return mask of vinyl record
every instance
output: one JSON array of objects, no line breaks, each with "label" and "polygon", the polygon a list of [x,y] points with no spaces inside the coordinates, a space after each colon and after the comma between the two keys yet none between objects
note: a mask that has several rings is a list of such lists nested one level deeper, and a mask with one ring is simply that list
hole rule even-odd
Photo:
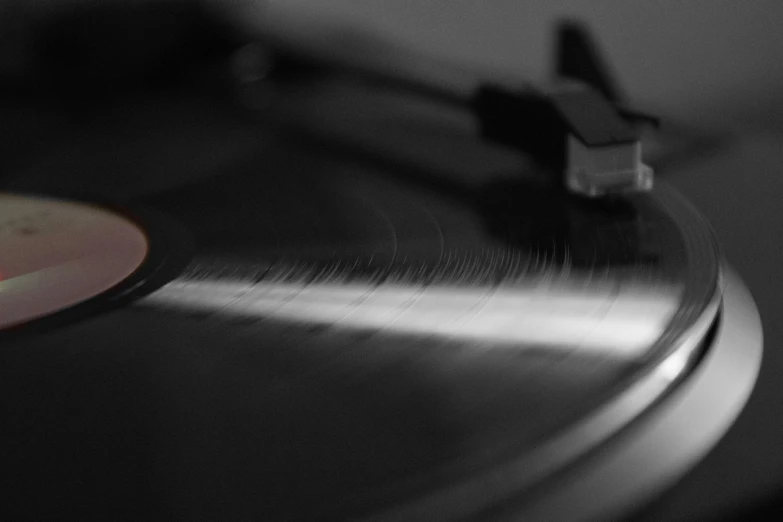
[{"label": "vinyl record", "polygon": [[[102,265],[116,268],[109,282],[84,296],[91,305],[69,315],[71,301],[57,302],[52,316],[12,320],[0,354],[0,409],[8,421],[0,437],[6,474],[2,488],[15,494],[5,506],[10,517],[46,518],[69,512],[84,518],[132,518],[308,520],[357,518],[452,519],[476,515],[519,494],[535,497],[634,424],[681,382],[701,358],[721,300],[721,262],[709,225],[683,200],[663,184],[650,194],[595,201],[574,197],[518,168],[473,178],[445,176],[398,162],[390,164],[290,129],[293,116],[282,124],[236,123],[248,146],[210,170],[183,175],[181,167],[164,179],[133,165],[147,185],[122,176],[134,154],[118,154],[116,147],[86,148],[76,163],[84,184],[114,205],[66,201],[67,161],[61,161],[61,180],[34,172],[6,185],[46,196],[3,196],[33,207],[78,209],[96,222],[110,221],[134,237],[130,255],[112,247]],[[477,146],[454,154],[485,166],[482,159],[499,153]],[[21,283],[13,275],[40,270],[31,265],[0,282],[0,292]],[[212,149],[201,148],[189,141],[193,157],[206,158]],[[116,171],[87,168],[96,157]],[[393,111],[406,126],[406,107]],[[6,273],[9,258],[0,256],[0,272]],[[395,132],[392,120],[379,133]],[[224,139],[213,124],[212,138]]]}]

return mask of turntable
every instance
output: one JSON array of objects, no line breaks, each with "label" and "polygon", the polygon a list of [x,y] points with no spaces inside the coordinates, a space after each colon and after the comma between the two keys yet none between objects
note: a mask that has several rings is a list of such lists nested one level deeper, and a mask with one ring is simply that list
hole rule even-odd
[{"label": "turntable", "polygon": [[[300,52],[273,40],[239,49],[226,63],[234,76],[229,97],[196,87],[96,101],[89,110],[56,99],[12,98],[6,104],[42,139],[9,160],[0,197],[0,408],[5,518],[329,520],[606,520],[629,514],[672,484],[710,450],[742,410],[759,373],[762,339],[760,320],[749,291],[726,261],[708,221],[685,198],[641,163],[640,146],[656,169],[685,154],[702,137],[667,128],[626,137],[651,119],[621,104],[576,26],[561,32],[561,72],[599,96],[572,98],[573,86],[537,117],[524,121],[532,105],[513,106],[497,128],[498,105],[508,91],[492,91],[482,130],[504,143],[478,139],[474,114],[454,106],[455,97],[406,81],[391,85],[374,71],[321,59],[303,64]],[[594,147],[578,130],[612,136]],[[507,125],[525,148],[508,147]],[[283,55],[281,70],[257,72]]]}]

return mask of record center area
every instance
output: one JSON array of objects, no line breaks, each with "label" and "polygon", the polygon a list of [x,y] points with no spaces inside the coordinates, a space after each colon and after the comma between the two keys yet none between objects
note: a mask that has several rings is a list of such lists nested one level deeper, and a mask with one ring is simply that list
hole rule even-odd
[{"label": "record center area", "polygon": [[88,300],[110,289],[135,272],[146,258],[148,247],[145,232],[128,219],[103,208],[48,198],[7,194],[0,194],[0,329],[27,322]]}]

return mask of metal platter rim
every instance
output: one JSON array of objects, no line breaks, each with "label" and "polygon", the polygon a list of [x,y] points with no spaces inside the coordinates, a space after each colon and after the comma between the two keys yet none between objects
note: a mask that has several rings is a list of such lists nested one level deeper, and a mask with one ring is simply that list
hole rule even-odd
[{"label": "metal platter rim", "polygon": [[[732,267],[724,262],[723,271],[724,292],[710,344],[696,368],[651,411],[637,422],[613,444],[611,448],[575,472],[563,483],[532,501],[526,500],[524,507],[512,502],[491,515],[492,520],[568,520],[584,522],[621,516],[639,508],[643,502],[652,498],[695,465],[724,434],[739,415],[750,396],[758,377],[763,356],[763,331],[759,312],[749,290]],[[701,422],[701,430],[691,430],[695,418]],[[730,373],[733,379],[724,378]],[[719,403],[721,407],[709,407]]]}]

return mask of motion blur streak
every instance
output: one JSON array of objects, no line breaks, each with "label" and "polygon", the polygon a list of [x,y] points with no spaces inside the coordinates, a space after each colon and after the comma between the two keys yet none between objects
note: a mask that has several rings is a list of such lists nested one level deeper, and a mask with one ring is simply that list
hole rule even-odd
[{"label": "motion blur streak", "polygon": [[392,284],[332,283],[258,282],[207,280],[179,280],[169,284],[143,301],[150,304],[255,317],[360,330],[371,330],[530,346],[544,346],[571,351],[575,345],[586,351],[630,359],[646,352],[663,334],[678,306],[681,291],[676,286],[658,285],[652,289],[607,282],[578,289],[565,287],[457,287]]}]

